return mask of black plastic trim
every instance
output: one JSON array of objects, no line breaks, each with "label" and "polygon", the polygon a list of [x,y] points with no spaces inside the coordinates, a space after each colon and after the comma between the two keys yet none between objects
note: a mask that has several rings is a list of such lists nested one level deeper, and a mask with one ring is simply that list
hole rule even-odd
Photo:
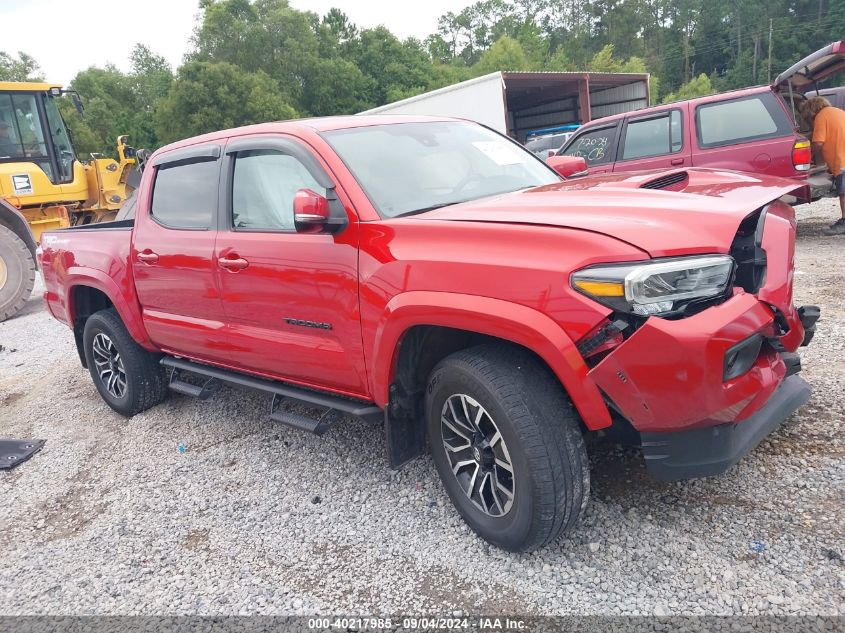
[{"label": "black plastic trim", "polygon": [[806,305],[798,308],[798,312],[805,334],[801,346],[807,346],[812,340],[816,331],[816,323],[820,316],[820,309],[818,306],[810,305]]},{"label": "black plastic trim", "polygon": [[110,221],[110,222],[93,223],[56,229],[50,232],[94,231],[99,230],[131,230],[134,226],[134,218],[131,219]]},{"label": "black plastic trim", "polygon": [[162,153],[150,162],[150,166],[164,169],[186,164],[198,162],[217,161],[221,155],[221,147],[217,144],[204,145],[192,146]]},{"label": "black plastic trim", "polygon": [[723,361],[723,381],[727,381],[739,377],[749,370],[759,356],[764,339],[761,334],[755,333],[726,350]]},{"label": "black plastic trim", "polygon": [[291,156],[299,161],[317,182],[320,186],[326,189],[333,189],[336,185],[313,154],[301,144],[287,138],[276,136],[249,136],[242,138],[236,138],[229,141],[226,147],[226,155],[235,154],[239,152],[261,150],[277,151]]},{"label": "black plastic trim", "polygon": [[800,376],[794,375],[785,379],[763,408],[742,422],[672,433],[641,433],[642,449],[649,474],[662,481],[670,481],[718,475],[724,472],[752,450],[771,432],[809,400],[811,393],[810,385]]}]

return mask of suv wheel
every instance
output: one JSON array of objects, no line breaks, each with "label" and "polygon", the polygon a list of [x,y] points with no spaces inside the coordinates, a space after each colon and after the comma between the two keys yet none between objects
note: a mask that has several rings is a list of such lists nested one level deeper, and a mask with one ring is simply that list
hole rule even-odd
[{"label": "suv wheel", "polygon": [[528,551],[541,547],[577,524],[585,508],[589,494],[589,467],[578,417],[557,380],[543,364],[527,351],[504,345],[484,345],[454,354],[443,360],[431,373],[426,396],[427,432],[433,458],[445,488],[461,516],[482,538],[495,545],[513,551]]},{"label": "suv wheel", "polygon": [[95,313],[86,320],[83,336],[83,344],[86,362],[95,385],[102,398],[112,409],[125,416],[132,416],[163,401],[169,392],[165,369],[158,363],[160,356],[149,352],[136,343],[129,334],[114,308]]}]

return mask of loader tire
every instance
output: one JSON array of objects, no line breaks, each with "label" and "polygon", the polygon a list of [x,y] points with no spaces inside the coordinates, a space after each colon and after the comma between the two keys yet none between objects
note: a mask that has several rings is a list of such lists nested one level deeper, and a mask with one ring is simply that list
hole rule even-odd
[{"label": "loader tire", "polygon": [[11,229],[0,225],[0,322],[4,321],[18,313],[23,308],[31,294],[35,283],[36,266],[32,256],[26,244]]}]

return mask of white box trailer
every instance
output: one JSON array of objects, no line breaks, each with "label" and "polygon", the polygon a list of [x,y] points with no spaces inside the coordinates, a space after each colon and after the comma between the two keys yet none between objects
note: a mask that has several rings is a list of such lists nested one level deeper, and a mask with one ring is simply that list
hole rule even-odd
[{"label": "white box trailer", "polygon": [[593,119],[649,106],[649,75],[637,73],[546,72],[523,72],[499,71],[365,111],[359,114],[374,114],[379,113],[451,116],[473,120],[486,125],[524,143],[529,133],[560,126],[585,123]]}]

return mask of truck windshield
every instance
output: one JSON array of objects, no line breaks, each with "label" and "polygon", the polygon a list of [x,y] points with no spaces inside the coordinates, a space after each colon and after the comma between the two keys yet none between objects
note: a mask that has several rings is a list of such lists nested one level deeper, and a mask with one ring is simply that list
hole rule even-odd
[{"label": "truck windshield", "polygon": [[385,218],[399,217],[453,204],[561,181],[560,177],[541,161],[520,146],[488,129],[473,123],[432,121],[368,126],[325,132],[324,136],[357,179],[379,214]]}]

